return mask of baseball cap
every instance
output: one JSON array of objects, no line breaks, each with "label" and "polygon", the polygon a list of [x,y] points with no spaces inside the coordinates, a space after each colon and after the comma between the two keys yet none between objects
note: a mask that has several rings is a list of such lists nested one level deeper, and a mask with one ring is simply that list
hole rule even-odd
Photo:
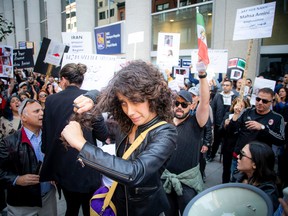
[{"label": "baseball cap", "polygon": [[197,96],[201,95],[199,93],[199,89],[196,87],[191,87],[191,89],[190,87],[188,91],[194,95]]},{"label": "baseball cap", "polygon": [[192,103],[192,97],[190,93],[188,91],[184,90],[180,90],[178,93],[178,96],[182,97],[186,102],[188,102]]}]

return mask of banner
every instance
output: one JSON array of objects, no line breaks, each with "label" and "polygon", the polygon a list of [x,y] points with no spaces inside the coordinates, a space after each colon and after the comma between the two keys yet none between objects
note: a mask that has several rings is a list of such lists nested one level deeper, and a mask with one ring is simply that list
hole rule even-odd
[{"label": "banner", "polygon": [[62,41],[64,45],[70,46],[68,54],[69,53],[83,53],[92,54],[93,52],[92,46],[93,48],[92,40],[92,36],[91,32],[62,32]]},{"label": "banner", "polygon": [[264,38],[271,37],[274,20],[274,18],[276,2],[272,2],[270,3],[239,9],[237,11],[235,24],[234,31],[233,40],[240,40],[249,39]]},{"label": "banner", "polygon": [[263,88],[267,87],[268,88],[272,89],[274,91],[276,83],[276,81],[267,79],[261,78],[256,77],[254,82],[252,95],[251,96],[250,103],[251,105],[255,105],[255,99],[258,94],[260,89]]},{"label": "banner", "polygon": [[81,63],[86,65],[87,67],[87,71],[84,75],[84,80],[81,89],[90,90],[96,89],[100,91],[103,87],[105,87],[113,76],[114,75],[117,62],[118,62],[116,57],[114,56],[105,55],[87,54],[71,54],[65,53],[63,58],[62,67],[68,63],[77,63],[81,62]]},{"label": "banner", "polygon": [[19,69],[20,68],[25,68],[34,67],[33,50],[31,49],[14,49],[13,56],[13,61],[14,67]]},{"label": "banner", "polygon": [[0,77],[7,77],[12,78],[13,76],[13,47],[11,46],[0,46]]}]

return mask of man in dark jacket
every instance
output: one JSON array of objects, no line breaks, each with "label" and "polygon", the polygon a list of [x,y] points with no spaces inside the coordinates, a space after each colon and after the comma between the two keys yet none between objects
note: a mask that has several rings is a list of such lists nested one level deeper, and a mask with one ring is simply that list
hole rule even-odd
[{"label": "man in dark jacket", "polygon": [[7,202],[8,214],[13,215],[37,215],[46,216],[57,215],[56,199],[55,194],[55,187],[48,182],[39,183],[39,170],[44,156],[41,152],[41,129],[42,125],[43,111],[41,106],[37,101],[30,99],[24,100],[19,108],[19,113],[23,126],[24,127],[13,134],[4,138],[1,142],[0,147],[0,181],[7,189]]},{"label": "man in dark jacket", "polygon": [[220,132],[219,134],[219,129],[223,120],[225,113],[229,111],[232,102],[235,97],[235,95],[232,90],[232,81],[230,80],[224,80],[223,85],[223,91],[219,93],[216,94],[211,102],[212,112],[213,110],[214,124],[214,141],[212,145],[211,151],[208,154],[208,158],[207,158],[209,162],[213,161],[214,158],[218,150],[222,138]]},{"label": "man in dark jacket", "polygon": [[[49,96],[46,100],[45,105],[43,125],[43,141],[42,150],[45,155],[42,170],[40,176],[40,181],[56,181],[57,185],[61,187],[67,204],[66,216],[78,216],[79,210],[81,205],[84,216],[89,216],[89,201],[95,191],[101,184],[101,179],[100,174],[96,172],[87,166],[82,168],[80,163],[77,162],[78,151],[72,148],[65,147],[61,139],[61,132],[68,122],[73,112],[73,99],[87,92],[85,90],[81,90],[80,88],[84,79],[84,74],[86,71],[86,66],[82,64],[66,64],[60,72],[60,85],[63,91]],[[83,130],[85,138],[95,145],[95,138],[101,141],[106,141],[108,132],[105,125],[103,116],[98,116],[93,122],[94,133],[89,130]]]}]

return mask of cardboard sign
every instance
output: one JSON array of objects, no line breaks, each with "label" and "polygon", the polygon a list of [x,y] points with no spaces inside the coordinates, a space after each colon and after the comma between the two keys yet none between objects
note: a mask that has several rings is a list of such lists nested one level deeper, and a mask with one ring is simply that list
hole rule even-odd
[{"label": "cardboard sign", "polygon": [[[45,59],[48,48],[51,41],[50,39],[44,37],[42,41],[42,43],[37,59],[35,64],[34,71],[35,72],[43,74],[45,74],[47,73],[48,65],[49,65],[47,61],[45,64],[44,59]],[[57,77],[59,76],[59,72],[61,68],[60,67],[62,60],[62,58],[61,58],[59,66],[53,66],[53,68],[51,74],[53,77]],[[69,51],[69,47],[67,46],[66,45],[64,51],[65,53]]]},{"label": "cardboard sign", "polygon": [[270,3],[239,9],[237,11],[235,24],[234,31],[233,40],[240,40],[249,39],[264,38],[271,37],[274,20],[274,18],[276,2],[272,2]]},{"label": "cardboard sign", "polygon": [[34,67],[33,50],[31,49],[14,49],[13,56],[13,61],[14,67],[18,68],[25,68]]}]

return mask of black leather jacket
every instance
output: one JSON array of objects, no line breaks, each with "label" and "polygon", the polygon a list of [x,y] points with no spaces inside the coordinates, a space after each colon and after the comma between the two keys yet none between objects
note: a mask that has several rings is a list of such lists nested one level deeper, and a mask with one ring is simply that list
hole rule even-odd
[{"label": "black leather jacket", "polygon": [[31,186],[21,186],[17,185],[13,186],[13,182],[18,175],[31,174],[38,174],[39,170],[39,165],[35,153],[31,144],[23,128],[13,134],[6,137],[1,140],[0,147],[0,178],[1,184],[7,188],[7,204],[14,206],[42,206],[41,191],[40,184],[35,185]]},{"label": "black leather jacket", "polygon": [[[112,179],[118,181],[119,183],[115,192],[112,200],[116,207],[118,216],[124,215],[137,216],[157,216],[166,209],[170,207],[160,179],[161,175],[165,168],[168,160],[176,147],[177,130],[172,124],[164,124],[150,131],[140,146],[132,154],[128,160],[123,160],[119,154],[119,149],[123,144],[124,146],[127,135],[123,135],[116,137],[117,148],[116,153],[118,157],[112,156],[104,152],[100,149],[86,142],[79,155],[79,158],[86,164],[94,168],[98,171]],[[156,117],[148,123],[137,128],[136,137],[142,132],[149,127],[160,121],[160,119]]]}]

